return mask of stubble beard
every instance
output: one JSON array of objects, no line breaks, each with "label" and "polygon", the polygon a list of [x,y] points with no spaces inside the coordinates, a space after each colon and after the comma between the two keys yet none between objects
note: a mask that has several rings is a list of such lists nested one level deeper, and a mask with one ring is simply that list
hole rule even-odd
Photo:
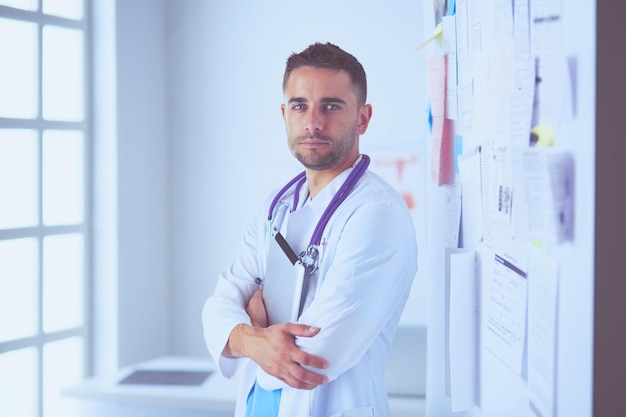
[{"label": "stubble beard", "polygon": [[[317,133],[290,138],[290,142],[291,152],[304,167],[310,170],[322,171],[332,169],[341,165],[351,154],[356,142],[356,126],[337,139]],[[322,140],[329,144],[330,149],[326,152],[320,152],[316,149],[311,149],[306,156],[296,150],[297,144],[307,139],[317,139]],[[325,144],[324,148],[329,146]]]}]

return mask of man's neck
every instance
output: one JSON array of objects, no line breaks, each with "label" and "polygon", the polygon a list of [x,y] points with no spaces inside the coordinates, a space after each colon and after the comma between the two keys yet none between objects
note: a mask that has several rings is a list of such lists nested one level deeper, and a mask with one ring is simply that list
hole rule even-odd
[{"label": "man's neck", "polygon": [[351,157],[343,164],[339,167],[331,170],[320,171],[307,169],[306,172],[308,189],[311,201],[317,194],[336,177],[347,169],[353,166],[361,155],[357,154],[355,157]]}]

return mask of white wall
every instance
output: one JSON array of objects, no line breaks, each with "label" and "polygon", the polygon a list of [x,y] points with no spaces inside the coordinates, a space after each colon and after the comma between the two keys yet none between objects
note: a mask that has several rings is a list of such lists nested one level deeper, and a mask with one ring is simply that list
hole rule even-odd
[{"label": "white wall", "polygon": [[[131,363],[148,355],[162,354],[169,346],[169,333],[162,331],[169,328],[170,313],[167,288],[169,281],[169,251],[168,238],[169,198],[167,185],[168,177],[168,146],[165,83],[165,52],[163,45],[164,8],[161,3],[150,0],[118,2],[117,20],[118,30],[125,32],[128,36],[118,40],[118,82],[121,89],[128,92],[118,102],[118,127],[119,189],[120,207],[124,208],[119,219],[120,304],[123,308],[119,318],[120,334],[129,341],[120,352],[120,363]],[[135,59],[139,53],[142,59]]]},{"label": "white wall", "polygon": [[[423,156],[427,117],[423,55],[414,51],[423,38],[421,6],[415,2],[329,1],[295,5],[286,1],[244,2],[142,0],[122,1],[95,0],[94,38],[99,50],[94,67],[97,86],[95,95],[96,185],[94,215],[96,240],[94,262],[95,284],[94,344],[97,358],[96,370],[125,365],[165,353],[207,356],[201,330],[201,307],[212,291],[218,275],[232,260],[241,236],[267,194],[303,169],[287,150],[283,121],[280,115],[282,73],[287,57],[316,41],[336,43],[361,60],[368,74],[369,101],[374,107],[374,117],[361,141],[363,152],[391,149],[413,151]],[[420,270],[401,324],[423,326],[426,322],[426,271],[423,250],[419,253]],[[411,178],[416,188],[426,176]],[[417,237],[422,240],[425,232],[421,229]],[[116,30],[106,32],[113,23]]]},{"label": "white wall", "polygon": [[[206,355],[201,329],[200,313],[204,300],[212,291],[218,275],[234,257],[237,246],[249,222],[268,192],[280,186],[302,169],[288,151],[283,123],[280,114],[282,74],[287,57],[316,41],[333,42],[355,55],[363,64],[368,75],[369,101],[374,107],[374,115],[368,131],[361,139],[362,152],[383,147],[413,149],[422,153],[426,119],[426,101],[423,56],[413,50],[422,41],[420,2],[340,1],[326,0],[308,3],[282,1],[262,2],[228,2],[184,0],[166,3],[169,158],[171,163],[170,192],[170,228],[172,352],[180,354]],[[417,279],[403,323],[413,325],[426,324],[425,278]],[[426,175],[413,181],[423,181]]]},{"label": "white wall", "polygon": [[150,0],[119,1],[95,0],[94,5],[94,121],[93,132],[95,156],[94,161],[94,199],[93,326],[94,372],[104,372],[148,358],[168,353],[170,344],[169,261],[168,225],[169,213],[168,180],[169,171],[165,79],[164,17],[163,2]]}]

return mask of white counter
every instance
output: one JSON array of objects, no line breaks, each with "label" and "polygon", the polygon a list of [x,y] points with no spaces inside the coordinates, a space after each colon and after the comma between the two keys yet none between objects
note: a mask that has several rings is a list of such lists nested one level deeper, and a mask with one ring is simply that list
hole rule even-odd
[{"label": "white counter", "polygon": [[[113,416],[117,417],[154,416],[172,416],[175,409],[176,416],[187,417],[197,416],[210,417],[232,416],[235,406],[238,380],[225,380],[218,374],[212,361],[206,358],[162,357],[123,369],[114,375],[100,376],[88,379],[80,384],[63,390],[62,395],[84,400],[81,411],[90,416]],[[212,371],[211,375],[200,385],[195,386],[151,385],[121,385],[117,383],[137,370]]]},{"label": "white counter", "polygon": [[[100,376],[88,379],[78,385],[63,389],[62,396],[81,400],[81,417],[231,417],[234,413],[238,380],[227,380],[220,376],[211,360],[206,358],[163,357],[123,369],[114,375]],[[211,375],[200,385],[195,386],[151,385],[120,385],[118,382],[137,370],[212,371]],[[391,417],[420,417],[424,415],[424,400],[418,398],[390,397]]]}]

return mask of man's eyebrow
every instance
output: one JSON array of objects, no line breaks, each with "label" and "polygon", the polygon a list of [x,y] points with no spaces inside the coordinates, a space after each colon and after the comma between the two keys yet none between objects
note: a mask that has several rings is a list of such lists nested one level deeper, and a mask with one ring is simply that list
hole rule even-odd
[{"label": "man's eyebrow", "polygon": [[323,103],[332,103],[347,104],[347,102],[340,98],[331,97],[327,98],[322,98],[320,101]]},{"label": "man's eyebrow", "polygon": [[[340,98],[333,97],[329,97],[327,98],[323,98],[319,101],[324,104],[331,103],[347,104],[348,103],[344,100]],[[305,98],[301,97],[293,97],[288,100],[288,103],[306,103],[310,101]]]}]

